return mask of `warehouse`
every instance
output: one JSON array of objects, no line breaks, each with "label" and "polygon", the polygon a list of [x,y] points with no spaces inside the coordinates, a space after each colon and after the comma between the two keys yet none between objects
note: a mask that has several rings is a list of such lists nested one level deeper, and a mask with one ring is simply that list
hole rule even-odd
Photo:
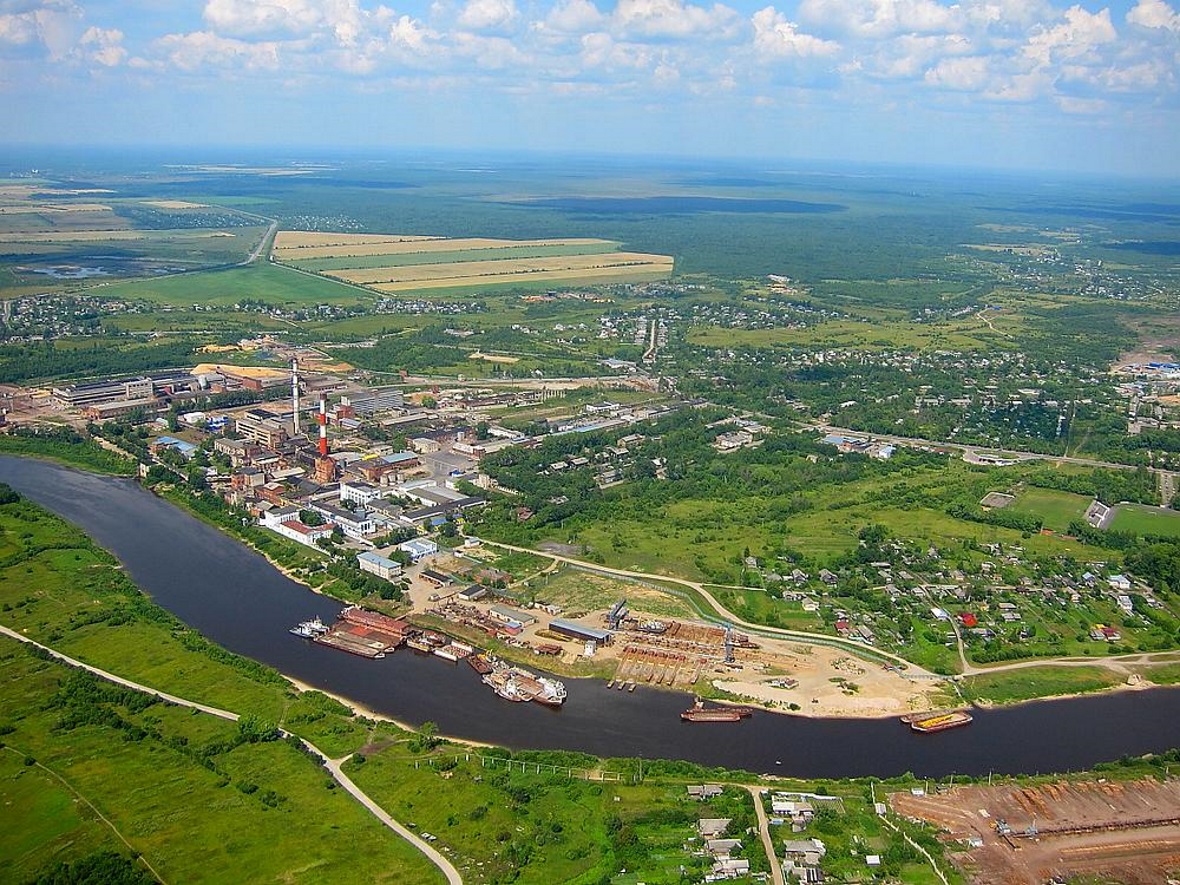
[{"label": "warehouse", "polygon": [[612,634],[608,631],[584,626],[575,622],[562,619],[553,619],[548,626],[550,631],[581,641],[592,642],[600,646],[610,644],[612,639]]}]

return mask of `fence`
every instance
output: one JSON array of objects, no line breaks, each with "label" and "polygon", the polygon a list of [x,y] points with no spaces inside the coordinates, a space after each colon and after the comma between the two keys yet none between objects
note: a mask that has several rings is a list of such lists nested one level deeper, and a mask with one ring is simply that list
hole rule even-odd
[{"label": "fence", "polygon": [[571,779],[581,779],[586,781],[619,783],[624,781],[624,775],[619,772],[594,769],[581,769],[555,765],[547,763],[493,756],[488,756],[469,752],[447,757],[433,757],[428,760],[415,760],[413,765],[417,770],[424,761],[431,767],[437,767],[438,758],[452,758],[456,764],[478,758],[483,768],[496,768],[503,765],[509,772],[517,768],[523,773],[549,773],[563,775]]}]

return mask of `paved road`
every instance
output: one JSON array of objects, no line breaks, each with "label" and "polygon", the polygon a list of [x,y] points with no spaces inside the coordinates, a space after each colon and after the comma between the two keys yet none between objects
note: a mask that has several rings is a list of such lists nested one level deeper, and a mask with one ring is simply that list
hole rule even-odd
[{"label": "paved road", "polygon": [[[925,447],[952,449],[974,454],[983,453],[994,453],[1011,460],[1022,461],[1041,460],[1083,466],[1123,470],[1137,470],[1140,466],[1087,458],[1021,451],[960,442],[932,440],[899,436],[890,434],[861,431],[824,424],[810,425],[817,432],[825,434],[836,434],[870,439],[877,441],[914,447]],[[1153,473],[1159,468],[1148,467]]]},{"label": "paved road", "polygon": [[772,838],[769,831],[769,823],[762,800],[761,793],[762,788],[755,786],[747,786],[746,788],[752,796],[759,825],[759,833],[770,865],[772,882],[776,885],[785,885],[781,864],[777,856]]},{"label": "paved road", "polygon": [[[383,824],[410,843],[433,863],[444,875],[450,885],[462,885],[461,875],[451,862],[425,841],[391,817],[341,770],[341,766],[351,755],[338,760],[331,760],[313,744],[300,737],[302,745],[319,758],[335,780]],[[187,707],[230,721],[238,721],[239,714],[179,697],[127,679],[79,661],[39,643],[8,627],[0,625],[1,634],[41,649],[60,661],[89,672],[113,683],[139,691],[177,705]],[[280,729],[282,736],[287,737],[290,733]]]},{"label": "paved road", "polygon": [[270,222],[267,230],[259,242],[244,261],[240,262],[241,266],[249,265],[254,262],[263,254],[264,250],[269,253],[269,247],[273,240],[278,230],[279,224],[277,220],[269,219],[264,219]]}]

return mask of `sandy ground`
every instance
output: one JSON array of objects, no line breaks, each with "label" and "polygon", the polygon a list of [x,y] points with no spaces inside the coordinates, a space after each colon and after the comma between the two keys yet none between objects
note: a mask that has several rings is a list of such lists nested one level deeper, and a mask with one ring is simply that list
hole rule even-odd
[{"label": "sandy ground", "polygon": [[[944,687],[941,681],[908,678],[896,671],[854,656],[848,652],[836,648],[760,638],[761,648],[747,664],[743,662],[744,655],[739,651],[738,660],[743,669],[711,681],[714,687],[741,698],[756,701],[770,709],[787,712],[790,704],[798,704],[799,710],[789,710],[797,715],[820,717],[885,717],[944,706],[946,702],[937,696]],[[797,687],[786,688],[770,684],[772,680],[797,680]]]},{"label": "sandy ground", "polygon": [[[757,637],[758,649],[737,648],[735,664],[725,665],[720,647],[716,648],[716,658],[701,669],[701,678],[729,698],[777,712],[812,717],[879,718],[946,706],[946,699],[936,696],[946,688],[941,680],[909,678],[893,669],[855,657],[850,652],[826,646]],[[415,611],[423,611],[437,603],[438,588],[414,576],[421,568],[410,569],[411,599]],[[547,613],[535,609],[530,612],[538,622],[525,628],[519,638],[533,645],[555,642],[551,637],[538,636],[552,618]],[[617,637],[615,644],[597,650],[595,660],[617,662],[625,647],[644,640],[635,633]],[[575,664],[583,651],[582,643],[567,642],[561,659],[564,664]],[[581,623],[598,628],[605,624],[604,610],[576,619]],[[693,690],[682,682],[674,687],[679,691]],[[486,611],[490,604],[485,600],[475,604]],[[445,568],[445,563],[439,562],[424,567]],[[645,614],[634,612],[642,620]]]}]

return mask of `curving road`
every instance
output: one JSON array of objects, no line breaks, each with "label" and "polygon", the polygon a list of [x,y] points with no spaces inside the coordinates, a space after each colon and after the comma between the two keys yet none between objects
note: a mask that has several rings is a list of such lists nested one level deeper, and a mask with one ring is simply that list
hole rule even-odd
[{"label": "curving road", "polygon": [[[462,885],[461,875],[451,862],[429,844],[395,820],[364,792],[341,770],[341,766],[352,754],[337,760],[331,760],[312,743],[296,735],[306,749],[318,757],[336,781],[383,824],[412,845],[432,862],[445,876],[449,885]],[[189,708],[230,721],[239,721],[239,714],[179,697],[127,679],[77,660],[35,641],[1,624],[0,634],[36,647],[68,665],[85,670],[110,682],[156,697],[173,704]],[[283,737],[291,736],[289,732],[279,729]]]}]

